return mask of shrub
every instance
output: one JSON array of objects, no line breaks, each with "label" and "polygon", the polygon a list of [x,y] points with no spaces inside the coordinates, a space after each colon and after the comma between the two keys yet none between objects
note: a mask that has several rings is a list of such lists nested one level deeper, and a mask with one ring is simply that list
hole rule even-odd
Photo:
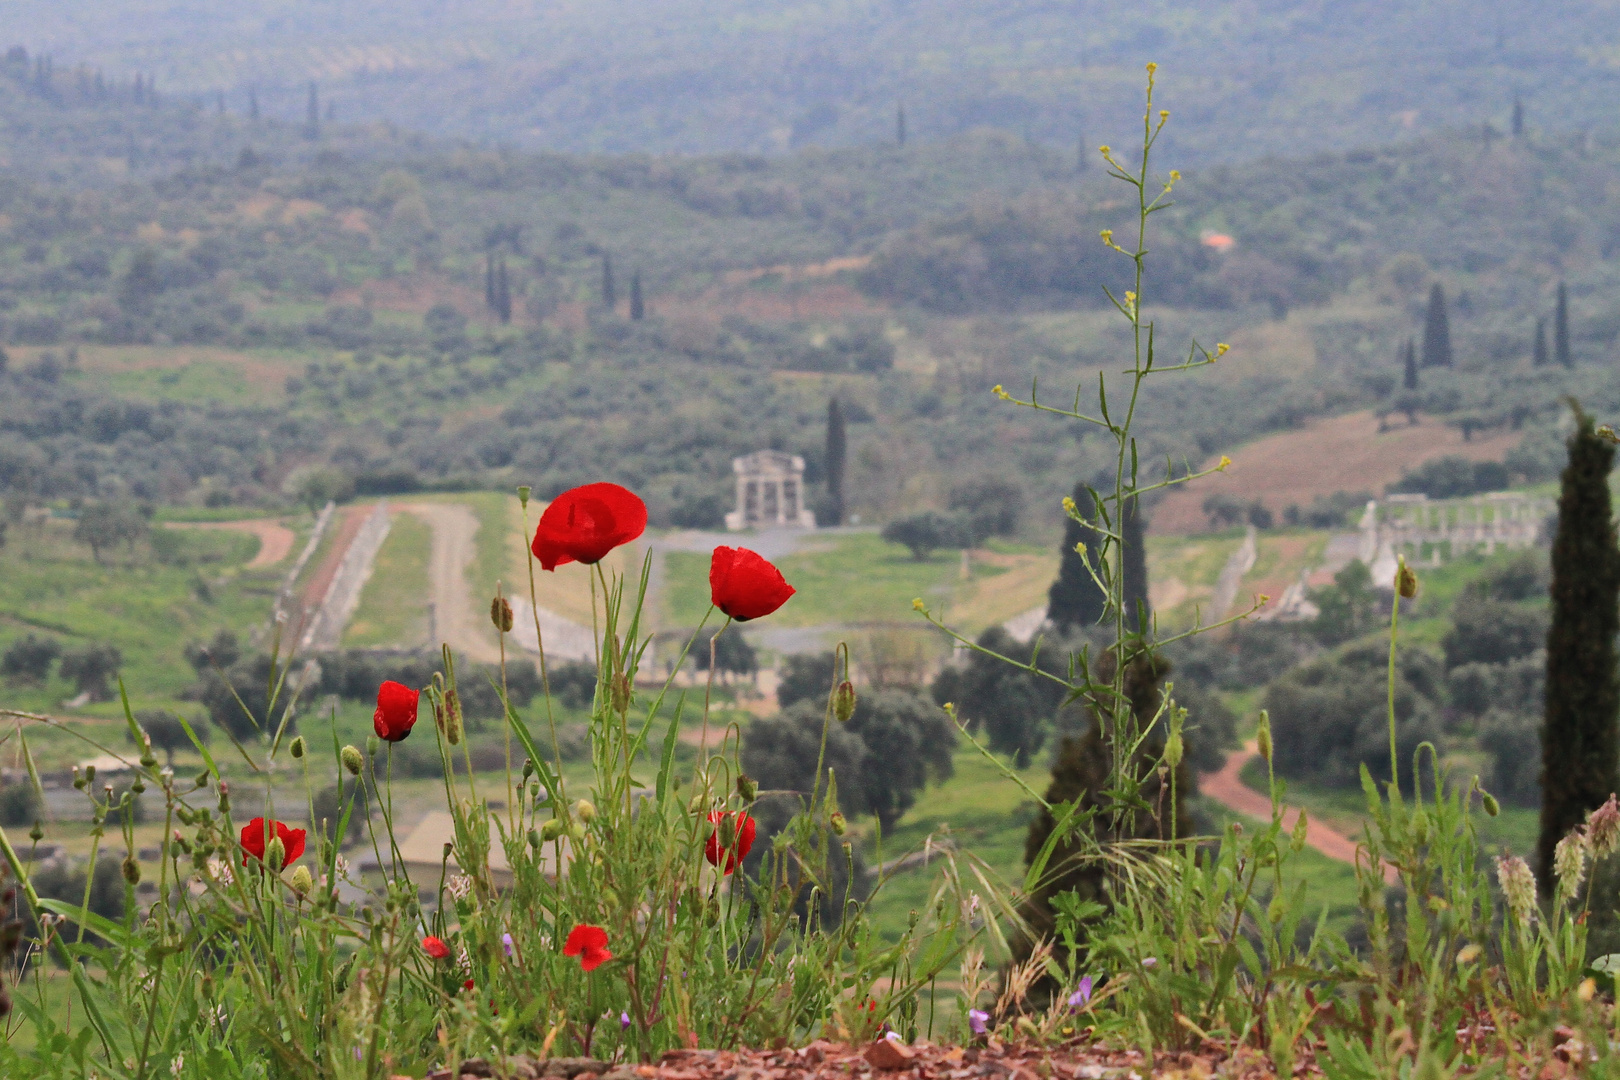
[{"label": "shrub", "polygon": [[15,827],[28,826],[39,820],[42,808],[39,795],[32,783],[27,780],[0,785],[0,825]]},{"label": "shrub", "polygon": [[61,653],[61,646],[55,639],[37,637],[31,633],[14,641],[0,656],[0,675],[13,682],[40,685],[49,678],[52,666]]},{"label": "shrub", "polygon": [[[169,766],[173,768],[175,752],[193,747],[191,741],[178,716],[167,710],[143,710],[135,714],[136,720],[149,737],[153,747],[164,752]],[[207,743],[209,731],[207,724],[199,718],[192,722],[192,728],[199,739]],[[133,740],[133,733],[127,733],[129,738]]]},{"label": "shrub", "polygon": [[778,705],[784,709],[800,701],[806,701],[823,706],[833,686],[837,663],[835,654],[831,651],[822,653],[791,655],[784,660],[779,675],[776,693]]},{"label": "shrub", "polygon": [[914,560],[923,561],[934,551],[942,548],[970,546],[972,542],[962,521],[956,517],[948,517],[932,510],[896,520],[885,525],[881,533],[882,539],[906,547]]},{"label": "shrub", "polygon": [[59,668],[60,676],[75,683],[79,693],[87,695],[90,701],[108,701],[112,696],[110,681],[116,677],[122,664],[122,653],[111,644],[92,644],[63,653]]},{"label": "shrub", "polygon": [[1013,756],[1017,768],[1024,768],[1043,745],[1051,716],[1065,695],[1065,686],[1061,682],[1022,671],[988,654],[1001,654],[1016,663],[1029,664],[1034,654],[1034,643],[1019,643],[1003,627],[993,626],[982,633],[975,644],[988,652],[972,651],[964,668],[945,668],[930,687],[934,701],[941,705],[953,701],[960,719],[972,730],[983,730],[991,750]]},{"label": "shrub", "polygon": [[711,658],[711,641],[713,644],[713,660],[718,672],[743,675],[750,675],[758,670],[757,653],[742,634],[740,627],[734,626],[722,632],[718,630],[704,631],[693,644],[691,652],[699,671],[708,671]]},{"label": "shrub", "polygon": [[1443,640],[1447,668],[1470,663],[1501,664],[1525,656],[1543,647],[1547,639],[1548,618],[1545,611],[1508,602],[1484,598],[1477,595],[1463,595],[1455,603],[1452,627]]}]

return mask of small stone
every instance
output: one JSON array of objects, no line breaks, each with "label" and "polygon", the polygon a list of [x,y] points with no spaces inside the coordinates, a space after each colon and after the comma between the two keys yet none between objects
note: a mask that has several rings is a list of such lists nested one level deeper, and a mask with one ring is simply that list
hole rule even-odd
[{"label": "small stone", "polygon": [[495,1075],[492,1067],[486,1059],[480,1058],[470,1058],[462,1061],[460,1067],[461,1076],[470,1076],[482,1078],[489,1078]]},{"label": "small stone", "polygon": [[885,1038],[880,1038],[867,1047],[861,1056],[875,1069],[886,1070],[900,1069],[908,1066],[916,1057],[914,1049],[902,1042]]},{"label": "small stone", "polygon": [[641,1080],[641,1075],[635,1068],[625,1065],[619,1065],[602,1074],[602,1080]]},{"label": "small stone", "polygon": [[565,1058],[552,1058],[545,1062],[542,1076],[568,1080],[585,1073],[600,1075],[608,1071],[609,1067],[608,1063],[586,1057],[569,1057]]}]

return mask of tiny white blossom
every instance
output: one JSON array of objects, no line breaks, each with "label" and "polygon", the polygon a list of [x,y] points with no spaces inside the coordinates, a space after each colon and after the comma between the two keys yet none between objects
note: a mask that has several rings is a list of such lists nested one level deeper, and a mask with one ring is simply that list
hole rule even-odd
[{"label": "tiny white blossom", "polygon": [[458,874],[448,880],[447,889],[457,901],[464,899],[471,893],[473,884],[472,879],[465,875]]},{"label": "tiny white blossom", "polygon": [[234,883],[234,871],[229,863],[216,856],[208,859],[208,873],[221,884],[228,886]]},{"label": "tiny white blossom", "polygon": [[463,947],[460,951],[457,960],[460,971],[464,978],[471,978],[472,966],[470,956],[467,950]]},{"label": "tiny white blossom", "polygon": [[349,875],[350,869],[349,863],[342,854],[337,854],[335,858],[334,867],[334,872],[339,879],[347,879]]},{"label": "tiny white blossom", "polygon": [[180,1076],[184,1066],[184,1057],[183,1053],[177,1053],[171,1063],[170,1068],[171,1075],[177,1078]]}]

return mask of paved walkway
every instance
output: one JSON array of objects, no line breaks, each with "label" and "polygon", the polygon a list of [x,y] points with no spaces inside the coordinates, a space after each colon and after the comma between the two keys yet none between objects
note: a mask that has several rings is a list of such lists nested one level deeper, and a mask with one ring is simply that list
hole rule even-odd
[{"label": "paved walkway", "polygon": [[[1252,741],[1229,755],[1220,771],[1200,776],[1199,791],[1230,810],[1261,821],[1270,821],[1271,803],[1269,797],[1251,788],[1242,781],[1241,774],[1246,765],[1258,756],[1256,744]],[[1307,821],[1306,841],[1308,845],[1322,854],[1337,861],[1354,864],[1358,843],[1314,818]],[[1285,806],[1283,817],[1284,831],[1291,831],[1298,819],[1299,809]],[[1394,867],[1385,864],[1385,882],[1393,882],[1396,877]]]}]

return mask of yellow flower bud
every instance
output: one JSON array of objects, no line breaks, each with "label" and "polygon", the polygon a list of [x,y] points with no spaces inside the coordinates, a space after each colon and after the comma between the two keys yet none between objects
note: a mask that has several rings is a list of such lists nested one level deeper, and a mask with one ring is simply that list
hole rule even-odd
[{"label": "yellow flower bud", "polygon": [[1216,357],[1222,356],[1231,349],[1228,343],[1217,343],[1216,350]]},{"label": "yellow flower bud", "polygon": [[1223,471],[1229,467],[1232,463],[1230,458],[1223,454],[1217,467],[1218,471]]},{"label": "yellow flower bud", "polygon": [[922,598],[914,598],[912,605],[914,609],[919,612],[926,612],[926,606]]},{"label": "yellow flower bud", "polygon": [[575,812],[581,820],[587,823],[593,821],[596,815],[596,809],[590,801],[582,798],[576,802],[574,808]]},{"label": "yellow flower bud", "polygon": [[1157,68],[1156,62],[1148,62],[1146,65],[1146,71],[1151,76],[1156,72]]},{"label": "yellow flower bud", "polygon": [[1077,505],[1071,496],[1064,496],[1062,502],[1062,506],[1066,514],[1072,515],[1077,512]]}]

